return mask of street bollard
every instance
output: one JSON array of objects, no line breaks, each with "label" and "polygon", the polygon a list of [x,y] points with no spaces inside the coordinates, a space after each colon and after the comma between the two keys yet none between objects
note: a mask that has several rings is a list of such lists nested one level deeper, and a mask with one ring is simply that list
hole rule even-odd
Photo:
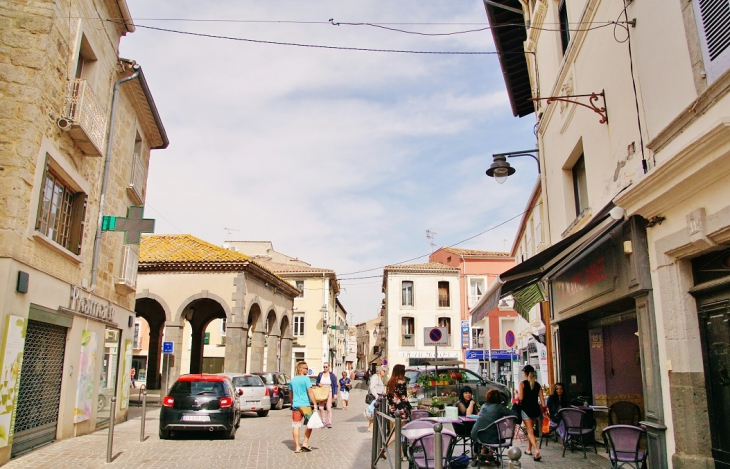
[{"label": "street bollard", "polygon": [[513,446],[508,449],[507,455],[510,460],[509,469],[514,469],[521,468],[521,462],[518,460],[521,458],[522,454],[521,450],[517,447]]},{"label": "street bollard", "polygon": [[145,442],[145,435],[146,413],[146,405],[147,391],[145,387],[142,396],[142,408],[141,421],[140,438],[140,442]]},{"label": "street bollard", "polygon": [[379,431],[378,418],[377,413],[379,409],[379,405],[375,405],[373,412],[373,434],[372,439],[371,462],[371,467],[375,467],[377,463],[378,459],[379,444]]},{"label": "street bollard", "polygon": [[107,444],[107,448],[106,463],[112,463],[113,441],[114,431],[116,407],[116,397],[111,397],[111,406],[109,428],[108,439]]},{"label": "street bollard", "polygon": [[442,438],[442,434],[441,434],[443,427],[442,423],[437,423],[433,426],[434,432],[434,469],[443,469],[443,461]]},{"label": "street bollard", "polygon": [[401,469],[402,455],[402,450],[401,427],[401,420],[400,416],[395,416],[394,436],[395,440],[394,441],[395,450],[394,459],[395,465],[395,469]]}]

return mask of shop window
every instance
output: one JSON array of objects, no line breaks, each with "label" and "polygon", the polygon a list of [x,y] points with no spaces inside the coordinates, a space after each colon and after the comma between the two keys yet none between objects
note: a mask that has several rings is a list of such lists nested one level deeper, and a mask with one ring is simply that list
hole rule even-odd
[{"label": "shop window", "polygon": [[438,297],[439,307],[450,307],[450,300],[449,281],[438,281]]},{"label": "shop window", "polygon": [[80,254],[83,234],[87,195],[73,188],[70,182],[62,178],[49,164],[47,157],[45,173],[43,179],[35,228],[39,232],[62,247],[76,255]]},{"label": "shop window", "polygon": [[562,51],[564,55],[570,42],[570,34],[568,18],[566,0],[561,0],[558,11],[560,28],[560,36]]},{"label": "shop window", "polygon": [[693,4],[704,62],[705,71],[707,75],[707,84],[711,83],[730,67],[730,3],[726,0],[693,0]]},{"label": "shop window", "polygon": [[589,207],[588,202],[587,180],[584,155],[581,155],[572,168],[572,179],[575,205],[576,217],[579,217],[583,211]]},{"label": "shop window", "polygon": [[304,314],[295,314],[293,317],[293,336],[300,337],[304,335]]},{"label": "shop window", "polygon": [[414,306],[414,299],[413,294],[414,286],[413,281],[402,281],[402,306]]}]

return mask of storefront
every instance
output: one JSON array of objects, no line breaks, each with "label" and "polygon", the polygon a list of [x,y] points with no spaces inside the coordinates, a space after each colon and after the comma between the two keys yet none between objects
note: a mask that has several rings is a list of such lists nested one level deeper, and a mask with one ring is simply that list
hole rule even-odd
[{"label": "storefront", "polygon": [[131,363],[131,329],[128,325],[133,313],[100,297],[22,264],[12,262],[5,271],[18,279],[16,291],[6,298],[8,307],[2,313],[2,375],[7,378],[2,390],[2,404],[0,410],[0,449],[9,448],[9,456],[16,456],[52,441],[90,433],[109,422],[111,397],[117,396],[117,420],[126,420],[129,380],[118,380],[120,374],[128,376]]},{"label": "storefront", "polygon": [[478,373],[487,379],[499,382],[511,387],[513,370],[520,367],[518,363],[513,366],[513,362],[518,360],[519,356],[514,350],[508,349],[494,349],[490,350],[472,349],[467,349],[465,355],[468,364],[471,360],[476,360],[478,364]]},{"label": "storefront", "polygon": [[[588,401],[596,405],[609,406],[618,402],[634,403],[647,432],[650,468],[667,467],[665,435],[661,388],[658,362],[657,339],[644,220],[639,217],[634,217],[613,226],[594,240],[569,256],[545,276],[549,291],[551,326],[554,348],[553,359],[557,381],[563,382],[570,397]],[[596,415],[599,427],[607,425],[607,418]]]}]

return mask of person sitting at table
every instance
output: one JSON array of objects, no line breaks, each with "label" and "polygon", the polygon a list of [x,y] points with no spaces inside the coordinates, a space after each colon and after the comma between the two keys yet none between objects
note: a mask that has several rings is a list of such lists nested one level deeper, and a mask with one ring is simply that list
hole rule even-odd
[{"label": "person sitting at table", "polygon": [[565,385],[561,382],[559,382],[554,385],[553,392],[547,399],[547,405],[549,413],[550,423],[550,429],[551,431],[557,427],[557,431],[561,438],[565,438],[565,430],[564,426],[560,425],[558,414],[559,411],[564,408],[570,407],[569,400],[565,391]]},{"label": "person sitting at table", "polygon": [[[502,402],[502,397],[497,389],[490,389],[486,395],[486,401],[479,413],[471,432],[471,438],[475,445],[475,448],[481,446],[479,443],[492,444],[499,444],[499,434],[496,426],[490,426],[496,421],[504,417],[511,416],[517,416],[516,412],[504,406]],[[481,451],[482,458],[488,460],[493,460],[486,446],[482,446]],[[479,431],[487,428],[489,427],[487,431],[478,436]]]},{"label": "person sitting at table", "polygon": [[461,390],[459,399],[457,404],[458,410],[458,416],[464,416],[473,415],[477,414],[479,410],[479,406],[477,402],[472,399],[473,395],[472,390],[469,386],[463,386]]}]

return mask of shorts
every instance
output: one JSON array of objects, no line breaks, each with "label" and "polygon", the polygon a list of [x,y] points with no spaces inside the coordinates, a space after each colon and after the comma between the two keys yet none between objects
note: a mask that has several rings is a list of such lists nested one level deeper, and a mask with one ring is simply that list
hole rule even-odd
[{"label": "shorts", "polygon": [[538,417],[531,417],[527,415],[524,411],[521,411],[521,414],[522,420],[535,420],[539,419],[539,415]]},{"label": "shorts", "polygon": [[349,392],[345,390],[341,390],[340,393],[340,399],[345,401],[349,400]]},{"label": "shorts", "polygon": [[292,428],[298,428],[302,426],[302,423],[306,424],[311,416],[312,414],[312,408],[309,406],[306,406],[295,409],[292,409]]}]

